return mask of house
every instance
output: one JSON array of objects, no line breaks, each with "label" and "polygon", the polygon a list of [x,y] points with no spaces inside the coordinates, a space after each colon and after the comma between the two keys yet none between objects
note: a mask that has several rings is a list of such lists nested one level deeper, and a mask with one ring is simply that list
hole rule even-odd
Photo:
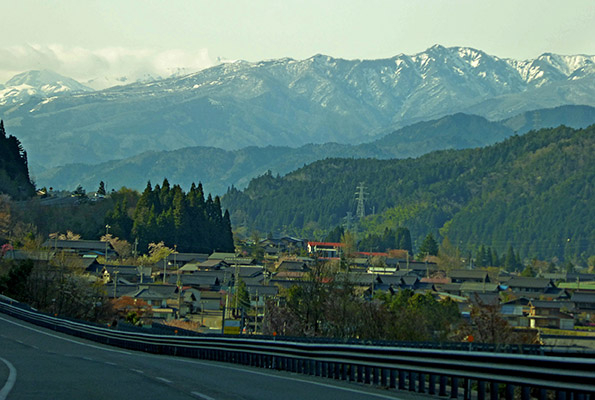
[{"label": "house", "polygon": [[343,243],[327,242],[308,242],[307,247],[308,253],[312,255],[316,255],[320,259],[335,259],[340,257],[342,253]]},{"label": "house", "polygon": [[271,255],[277,255],[281,253],[285,253],[299,251],[305,247],[305,240],[285,236],[280,238],[269,238],[261,240],[259,244],[264,249],[265,253]]},{"label": "house", "polygon": [[500,313],[508,322],[511,326],[516,327],[529,327],[529,321],[527,317],[530,311],[530,299],[525,297],[519,297],[519,298],[505,302],[500,305]]},{"label": "house", "polygon": [[107,256],[108,258],[117,258],[118,254],[109,242],[106,242],[94,240],[68,240],[50,239],[43,243],[43,248],[52,249],[56,252],[63,251],[61,252],[72,253],[80,255],[88,255]]},{"label": "house", "polygon": [[460,269],[456,270],[452,270],[447,273],[447,275],[451,280],[452,283],[462,283],[466,282],[485,283],[490,283],[490,279],[487,271],[481,270],[471,270]]},{"label": "house", "polygon": [[208,259],[201,262],[191,262],[186,264],[178,270],[184,273],[191,273],[199,271],[207,271],[220,270],[224,269],[229,268],[229,264],[223,260],[213,259]]},{"label": "house", "polygon": [[586,319],[587,320],[592,322],[595,321],[595,291],[575,291],[572,295],[570,300],[574,305],[574,309],[576,313],[585,313]]},{"label": "house", "polygon": [[170,306],[172,301],[178,302],[178,288],[173,285],[139,285],[137,290],[126,295],[125,296],[135,299],[141,299],[152,307],[153,317],[154,320],[170,320],[174,318],[177,310],[178,309]]},{"label": "house", "polygon": [[310,270],[310,269],[307,264],[303,261],[287,259],[286,260],[282,260],[277,266],[276,270],[280,272],[281,271],[295,271],[306,272]]},{"label": "house", "polygon": [[552,280],[545,278],[522,277],[516,276],[509,280],[504,284],[500,285],[506,290],[506,289],[518,296],[522,296],[536,299],[540,298],[553,300],[554,299],[565,299],[569,298],[569,294],[565,290],[556,287]]},{"label": "house", "polygon": [[432,276],[438,269],[436,263],[430,262],[423,262],[406,259],[387,258],[385,262],[386,262],[387,267],[391,267],[396,268],[397,271],[408,271],[412,272],[420,278]]},{"label": "house", "polygon": [[185,287],[188,287],[203,291],[220,291],[222,282],[218,276],[204,273],[197,273],[195,274],[190,274],[170,275],[167,280],[167,283],[171,285],[177,285],[179,284]]},{"label": "house", "polygon": [[304,278],[310,269],[305,262],[297,260],[282,260],[278,265],[276,269],[275,278],[277,280],[293,280],[300,279]]},{"label": "house", "polygon": [[530,310],[528,316],[531,328],[544,328],[565,329],[574,330],[574,317],[568,312],[572,307],[572,303],[567,301],[555,301],[531,300],[529,303]]},{"label": "house", "polygon": [[123,283],[152,283],[153,279],[151,274],[153,270],[149,267],[119,265],[117,266],[113,265],[104,265],[100,272],[100,275],[105,284],[113,281],[116,279]]},{"label": "house", "polygon": [[208,254],[200,253],[173,253],[166,256],[166,261],[168,265],[177,269],[189,263],[200,263],[207,260],[209,256]]},{"label": "house", "polygon": [[483,282],[467,281],[461,282],[460,291],[461,295],[470,297],[476,293],[498,293],[501,289],[499,285],[495,283]]}]

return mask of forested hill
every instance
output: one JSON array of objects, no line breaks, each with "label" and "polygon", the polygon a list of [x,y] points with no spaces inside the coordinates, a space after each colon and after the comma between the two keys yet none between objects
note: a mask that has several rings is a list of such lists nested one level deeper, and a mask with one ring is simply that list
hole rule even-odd
[{"label": "forested hill", "polygon": [[28,171],[27,154],[20,142],[17,138],[11,135],[7,137],[3,121],[0,121],[0,194],[7,194],[16,199],[20,199],[32,196],[35,191],[34,187],[30,180]]},{"label": "forested hill", "polygon": [[355,194],[357,185],[365,185],[366,214],[370,214],[359,225],[369,232],[380,232],[386,227],[406,226],[411,230],[414,246],[430,231],[470,250],[482,244],[491,246],[502,252],[511,244],[525,257],[584,259],[595,253],[595,144],[595,125],[579,130],[563,127],[530,132],[522,136],[514,136],[502,142],[485,148],[439,151],[414,159],[399,160],[351,159],[329,159],[313,163],[282,177],[266,174],[253,180],[244,192],[231,188],[221,201],[232,213],[232,221],[237,226],[245,225],[263,232],[320,235],[343,222],[348,212],[356,214]]}]

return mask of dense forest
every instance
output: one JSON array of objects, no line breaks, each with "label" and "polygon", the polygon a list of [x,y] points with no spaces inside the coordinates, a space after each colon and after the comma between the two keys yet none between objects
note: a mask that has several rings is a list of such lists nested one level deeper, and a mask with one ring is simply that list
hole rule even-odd
[{"label": "dense forest", "polygon": [[358,232],[381,234],[387,229],[409,228],[414,247],[419,247],[427,233],[433,233],[438,240],[448,237],[450,242],[466,250],[475,252],[481,245],[489,246],[502,254],[512,245],[524,257],[555,258],[582,262],[595,253],[595,205],[594,201],[595,159],[595,126],[579,130],[563,127],[530,132],[521,136],[516,135],[502,142],[485,148],[439,151],[414,159],[395,160],[355,159],[326,159],[303,167],[283,177],[267,173],[253,180],[243,192],[232,187],[222,199],[223,205],[232,211],[232,222],[236,225],[267,232],[301,235],[323,238],[329,230],[345,222],[348,215],[356,215],[356,187],[365,185],[366,218],[355,221]]},{"label": "dense forest", "polygon": [[0,194],[6,194],[16,199],[22,199],[32,196],[35,192],[35,188],[30,179],[28,169],[27,154],[18,139],[12,135],[8,136],[5,130],[3,121],[0,121]]},{"label": "dense forest", "polygon": [[138,201],[132,219],[126,212],[127,208],[125,203],[116,204],[115,208],[107,214],[106,221],[113,229],[114,234],[130,241],[134,238],[138,239],[140,248],[146,248],[149,243],[162,241],[170,247],[176,246],[179,252],[189,252],[234,251],[234,246],[229,211],[222,212],[219,196],[214,198],[209,194],[205,201],[202,185],[192,185],[188,193],[184,192],[179,185],[170,186],[166,178],[161,185],[157,185],[153,189],[150,181]]}]

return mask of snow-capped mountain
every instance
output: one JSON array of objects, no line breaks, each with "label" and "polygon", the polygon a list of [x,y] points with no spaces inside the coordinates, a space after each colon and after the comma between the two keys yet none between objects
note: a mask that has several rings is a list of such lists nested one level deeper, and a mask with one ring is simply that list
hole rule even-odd
[{"label": "snow-capped mountain", "polygon": [[94,90],[74,80],[51,71],[47,70],[32,70],[16,75],[0,87],[0,105],[19,103],[25,101],[34,96],[46,100],[54,96],[69,93],[86,92]]},{"label": "snow-capped mountain", "polygon": [[251,63],[243,61],[224,63],[196,73],[147,82],[139,82],[93,92],[81,92],[66,96],[57,96],[51,100],[31,98],[9,109],[0,105],[0,114],[8,128],[15,121],[13,130],[28,150],[30,162],[47,167],[72,162],[98,162],[127,157],[148,150],[171,150],[191,146],[212,146],[231,150],[253,145],[299,146],[308,143],[362,143],[414,122],[436,118],[461,111],[482,115],[493,120],[507,118],[526,111],[569,104],[595,105],[595,56],[580,55],[568,56],[545,54],[534,60],[519,61],[499,58],[471,48],[435,46],[421,53],[376,60],[343,60],[320,54],[301,61],[288,58]]}]

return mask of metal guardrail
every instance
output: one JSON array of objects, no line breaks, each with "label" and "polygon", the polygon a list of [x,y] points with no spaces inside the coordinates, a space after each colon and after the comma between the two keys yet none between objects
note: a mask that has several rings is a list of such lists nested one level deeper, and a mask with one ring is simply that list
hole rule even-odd
[{"label": "metal guardrail", "polygon": [[443,350],[341,343],[310,343],[280,340],[270,340],[252,337],[204,336],[183,336],[159,335],[115,330],[111,328],[67,320],[48,315],[0,300],[0,311],[20,319],[57,331],[111,345],[129,349],[155,353],[222,361],[344,380],[353,381],[453,398],[458,398],[461,391],[464,399],[475,397],[479,400],[503,398],[528,400],[532,398],[543,400],[554,398],[561,400],[595,400],[595,358],[592,353],[555,355],[514,354],[477,351]]}]

